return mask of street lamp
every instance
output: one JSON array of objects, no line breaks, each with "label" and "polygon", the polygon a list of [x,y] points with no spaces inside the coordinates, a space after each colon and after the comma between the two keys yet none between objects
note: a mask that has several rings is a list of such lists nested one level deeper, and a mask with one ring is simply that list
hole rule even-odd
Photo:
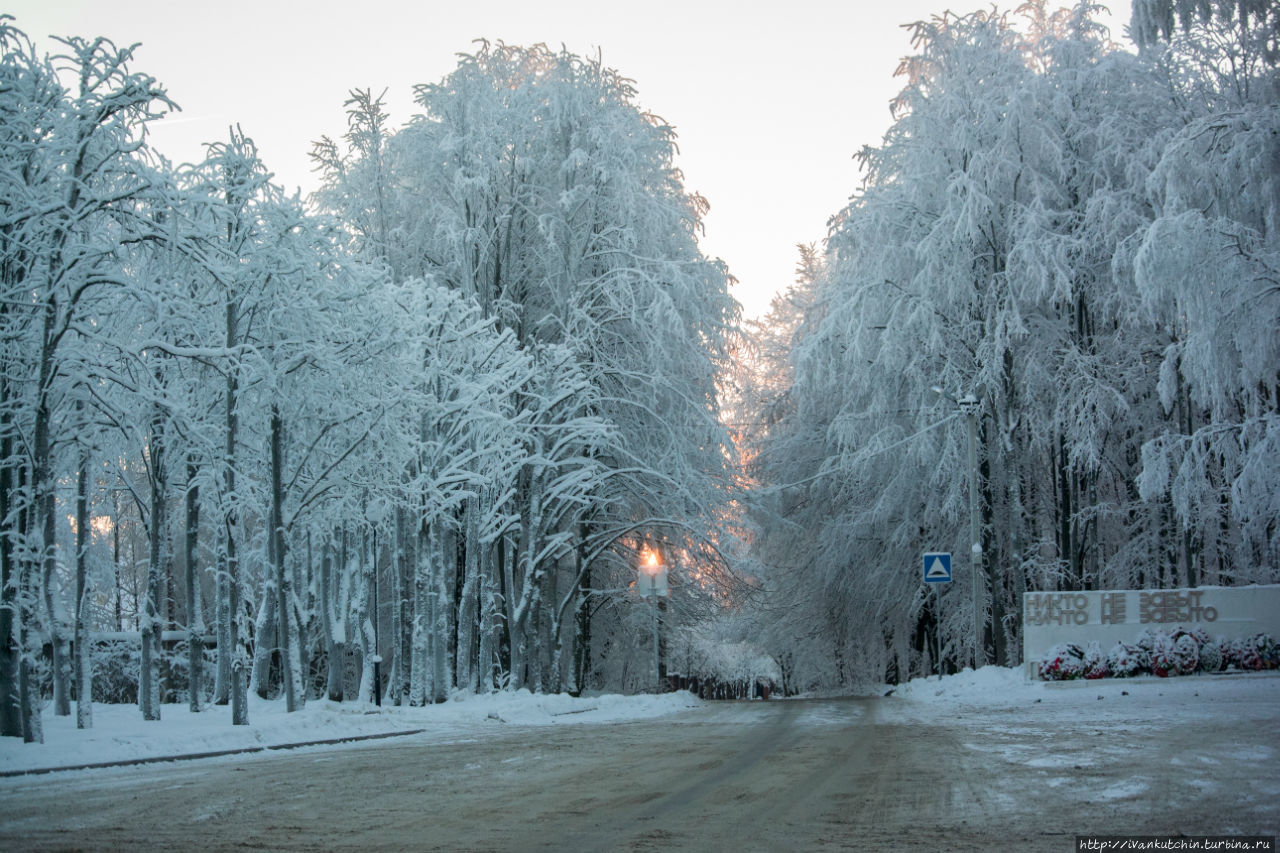
[{"label": "street lamp", "polygon": [[642,554],[642,561],[640,567],[639,587],[641,598],[650,598],[652,621],[652,631],[654,655],[654,674],[657,693],[663,692],[660,657],[658,614],[658,598],[668,595],[667,580],[667,569],[663,563],[661,555],[657,550],[646,546]]},{"label": "street lamp", "polygon": [[977,451],[977,418],[980,408],[980,401],[972,394],[967,394],[958,399],[947,393],[940,386],[934,385],[931,390],[954,403],[965,417],[968,429],[969,493],[970,515],[970,559],[974,615],[973,619],[975,643],[974,652],[974,669],[980,668],[984,660],[982,635],[980,573],[983,556],[980,532],[977,480],[978,474]]}]

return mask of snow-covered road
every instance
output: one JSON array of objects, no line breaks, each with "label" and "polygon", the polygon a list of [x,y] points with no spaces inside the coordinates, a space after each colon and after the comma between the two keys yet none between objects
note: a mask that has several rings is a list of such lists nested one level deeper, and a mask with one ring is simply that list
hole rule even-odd
[{"label": "snow-covered road", "polygon": [[0,786],[0,849],[190,849],[641,850],[1009,849],[1068,851],[1076,834],[1276,834],[1280,820],[1280,677],[1026,685],[994,672],[974,678],[915,683],[887,698],[708,704],[658,719],[562,726],[508,725],[352,745],[163,765],[7,779]]}]

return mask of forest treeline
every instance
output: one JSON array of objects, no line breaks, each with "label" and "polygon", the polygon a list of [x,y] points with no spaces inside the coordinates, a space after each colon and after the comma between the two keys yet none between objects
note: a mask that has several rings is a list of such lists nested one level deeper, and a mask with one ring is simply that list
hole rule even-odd
[{"label": "forest treeline", "polygon": [[[915,23],[915,53],[898,68],[906,87],[893,105],[895,122],[881,144],[859,153],[865,181],[832,223],[825,251],[802,247],[798,278],[756,330],[737,409],[757,499],[752,502],[756,567],[774,605],[745,628],[781,661],[791,686],[833,686],[861,678],[897,680],[974,662],[976,599],[983,660],[1011,665],[1020,659],[1022,592],[1280,583],[1280,6],[1267,0],[1135,0],[1129,33],[1138,48],[1119,49],[1097,22],[1098,5],[1087,1],[1056,11],[1043,2]],[[967,431],[957,400],[976,396],[980,558],[976,595],[971,577]],[[923,552],[952,551],[954,581],[939,588],[921,582]]]},{"label": "forest treeline", "polygon": [[[727,269],[697,246],[707,202],[683,188],[671,127],[639,106],[633,83],[595,58],[481,41],[444,80],[416,87],[417,116],[395,125],[374,90],[348,92],[346,134],[313,145],[320,188],[306,200],[277,187],[248,134],[233,126],[197,163],[172,165],[149,146],[146,127],[177,108],[162,85],[133,68],[133,48],[69,36],[42,54],[8,17],[0,21],[0,734],[41,740],[41,707],[93,724],[90,701],[106,678],[126,681],[148,720],[176,700],[247,723],[251,692],[300,708],[311,697],[424,705],[461,691],[647,689],[655,677],[650,615],[631,591],[641,551],[659,552],[672,570],[660,641],[676,670],[716,666],[749,683],[770,654],[787,689],[832,688],[1020,657],[1022,591],[1280,583],[1280,8],[1267,0],[1134,0],[1130,50],[1113,44],[1090,1],[1059,10],[1035,0],[1010,13],[945,14],[916,24],[890,132],[859,154],[865,180],[832,222],[824,248],[801,247],[798,281],[743,335]],[[971,584],[968,429],[955,401],[974,396],[980,570]],[[955,581],[939,588],[919,580],[922,552],[956,553]]]},{"label": "forest treeline", "polygon": [[714,534],[733,486],[733,450],[719,418],[716,380],[725,370],[738,311],[724,264],[703,257],[696,243],[706,202],[682,188],[670,127],[637,106],[632,83],[597,61],[551,50],[482,43],[445,80],[416,89],[419,115],[395,128],[372,91],[350,92],[346,136],[314,144],[322,188],[306,201],[275,186],[250,137],[235,127],[197,163],[173,166],[148,146],[147,126],[176,108],[159,82],[133,69],[133,51],[103,39],[59,38],[54,54],[40,53],[12,19],[0,20],[0,497],[0,733],[40,741],[42,704],[91,726],[95,648],[130,636],[138,702],[146,719],[158,719],[166,701],[229,705],[233,723],[247,724],[250,691],[300,707],[310,697],[371,700],[379,667],[383,701],[416,705],[445,700],[452,691],[626,689],[652,684],[648,612],[628,601],[638,551],[647,547],[682,565],[665,618],[672,631],[729,592],[732,580]]}]

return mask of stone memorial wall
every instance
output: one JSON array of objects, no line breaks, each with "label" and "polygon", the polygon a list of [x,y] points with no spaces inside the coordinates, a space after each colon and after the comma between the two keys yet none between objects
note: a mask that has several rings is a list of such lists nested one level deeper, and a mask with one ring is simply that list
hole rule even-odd
[{"label": "stone memorial wall", "polygon": [[1208,587],[1192,589],[1097,591],[1087,592],[1029,592],[1023,594],[1023,660],[1029,677],[1036,678],[1036,667],[1055,644],[1072,643],[1084,648],[1089,642],[1098,641],[1105,652],[1118,641],[1133,642],[1144,629],[1172,631],[1180,627],[1188,628],[1201,627],[1211,635],[1231,638],[1264,632],[1280,639],[1280,585],[1241,587]]}]

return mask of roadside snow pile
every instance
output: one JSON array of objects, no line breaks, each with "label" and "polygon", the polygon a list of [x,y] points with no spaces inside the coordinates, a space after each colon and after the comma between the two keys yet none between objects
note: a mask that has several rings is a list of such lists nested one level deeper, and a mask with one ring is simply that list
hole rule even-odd
[{"label": "roadside snow pile", "polygon": [[215,706],[193,715],[185,705],[163,705],[161,721],[144,722],[136,705],[94,704],[92,729],[76,729],[75,716],[58,717],[46,712],[42,717],[45,743],[25,744],[18,738],[0,738],[0,773],[276,747],[309,742],[376,737],[417,730],[430,740],[485,736],[506,724],[527,726],[617,722],[670,715],[701,703],[688,692],[632,696],[609,695],[575,698],[563,694],[537,695],[521,691],[482,696],[457,693],[451,702],[420,708],[382,706],[313,700],[302,710],[289,715],[282,700],[267,701],[250,696],[250,726],[231,726],[229,707]]},{"label": "roadside snow pile", "polygon": [[923,722],[935,722],[968,712],[983,713],[987,710],[1012,709],[1041,705],[1047,710],[1054,709],[1097,714],[1083,710],[1106,700],[1117,700],[1129,703],[1140,701],[1173,713],[1178,709],[1213,709],[1211,714],[1221,713],[1221,705],[1236,700],[1253,701],[1263,697],[1262,706],[1274,709],[1280,698],[1280,676],[1275,672],[1241,671],[1173,679],[1144,675],[1133,678],[1055,682],[1028,679],[1022,667],[985,666],[975,672],[971,668],[950,676],[918,678],[892,689],[892,698],[909,700],[895,704],[899,714]]},{"label": "roadside snow pile", "polygon": [[1021,667],[1011,668],[992,666],[985,666],[978,670],[967,668],[956,674],[941,677],[933,676],[915,679],[894,689],[894,696],[920,702],[939,703],[986,704],[990,703],[1016,705],[1031,702],[1044,695],[1045,683],[1028,681]]}]

